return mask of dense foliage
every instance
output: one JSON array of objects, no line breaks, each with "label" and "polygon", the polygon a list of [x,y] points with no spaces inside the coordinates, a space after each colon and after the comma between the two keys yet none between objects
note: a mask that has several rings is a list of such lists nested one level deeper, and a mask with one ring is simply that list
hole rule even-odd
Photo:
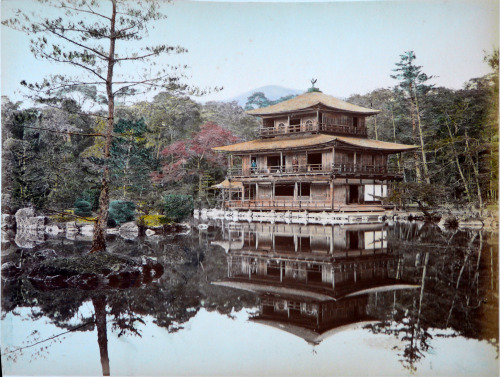
[{"label": "dense foliage", "polygon": [[416,145],[420,148],[415,154],[409,153],[393,160],[405,170],[405,182],[415,182],[420,185],[401,184],[396,200],[420,201],[424,205],[432,197],[434,201],[469,205],[482,209],[486,203],[497,203],[498,196],[498,51],[484,57],[494,72],[486,76],[469,80],[462,89],[454,90],[429,84],[433,77],[423,73],[423,67],[413,64],[417,56],[410,50],[401,56],[401,61],[396,64],[394,79],[398,80],[397,86],[391,89],[378,89],[364,95],[353,95],[346,101],[357,104],[382,110],[377,116],[368,119],[367,124],[370,137],[380,140]]},{"label": "dense foliage", "polygon": [[[417,56],[412,52],[404,53],[394,69],[395,87],[375,90],[363,95],[353,95],[346,101],[381,110],[378,115],[367,119],[369,137],[385,141],[418,145],[417,152],[392,157],[392,163],[404,169],[405,179],[390,198],[400,204],[418,203],[423,209],[445,202],[480,208],[496,202],[498,195],[498,51],[484,57],[494,72],[483,77],[471,79],[459,90],[432,86],[432,76],[424,74],[424,68],[415,64]],[[196,201],[196,206],[214,206],[216,196],[211,186],[223,180],[226,173],[227,161],[224,155],[213,151],[214,147],[254,138],[260,123],[235,103],[211,102],[200,104],[185,96],[162,91],[149,102],[116,106],[111,157],[107,164],[110,169],[110,199],[134,202],[139,215],[165,214],[164,196],[169,195],[191,195]],[[24,206],[33,205],[42,210],[65,210],[74,208],[77,200],[89,202],[93,215],[97,211],[102,172],[105,163],[102,157],[104,142],[103,137],[84,137],[77,133],[102,133],[107,124],[98,114],[80,114],[78,102],[66,100],[61,109],[40,106],[27,108],[4,97],[2,101],[2,203],[5,212],[12,212]],[[269,105],[260,94],[249,97],[249,103]]]},{"label": "dense foliage", "polygon": [[194,207],[194,203],[192,195],[180,195],[172,194],[164,196],[164,201],[165,215],[170,219],[176,222],[180,222],[190,217],[192,214]]},{"label": "dense foliage", "polygon": [[135,204],[132,202],[120,200],[110,201],[109,211],[108,224],[110,226],[115,226],[129,221],[133,221],[135,216]]}]

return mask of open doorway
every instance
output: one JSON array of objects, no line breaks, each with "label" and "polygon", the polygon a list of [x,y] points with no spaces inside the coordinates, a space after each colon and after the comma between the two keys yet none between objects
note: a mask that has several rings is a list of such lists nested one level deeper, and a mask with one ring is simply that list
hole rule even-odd
[{"label": "open doorway", "polygon": [[271,172],[275,172],[279,170],[280,170],[281,167],[279,166],[281,165],[280,156],[268,156],[267,159],[267,167],[270,173]]},{"label": "open doorway", "polygon": [[322,162],[322,154],[320,153],[310,153],[312,154],[308,154],[307,159],[308,170],[321,170]]},{"label": "open doorway", "polygon": [[349,185],[349,202],[350,204],[354,204],[359,203],[359,186],[357,185]]}]

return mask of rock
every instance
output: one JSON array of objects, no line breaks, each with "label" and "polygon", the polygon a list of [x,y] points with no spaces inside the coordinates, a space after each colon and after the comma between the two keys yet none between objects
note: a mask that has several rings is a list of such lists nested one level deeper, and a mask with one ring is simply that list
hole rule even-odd
[{"label": "rock", "polygon": [[15,215],[16,220],[18,228],[19,227],[25,227],[28,225],[27,222],[30,218],[34,217],[34,209],[31,207],[27,208],[23,208],[18,210]]},{"label": "rock", "polygon": [[70,222],[66,223],[66,234],[71,234],[75,235],[77,234],[79,230],[77,226],[76,227],[76,222]]},{"label": "rock", "polygon": [[198,227],[199,230],[204,230],[208,229],[208,225],[206,224],[199,224]]},{"label": "rock", "polygon": [[22,228],[29,229],[42,229],[46,222],[46,217],[42,216],[35,216],[34,208],[24,208],[17,211],[15,215],[17,227],[18,229]]},{"label": "rock", "polygon": [[145,233],[147,237],[148,236],[152,236],[156,234],[156,232],[155,231],[150,229],[146,229]]},{"label": "rock", "polygon": [[93,236],[94,229],[94,225],[90,224],[86,224],[88,225],[83,225],[80,229],[80,234],[84,236]]},{"label": "rock", "polygon": [[108,228],[107,230],[107,234],[115,235],[119,233],[119,228]]},{"label": "rock", "polygon": [[45,233],[41,232],[38,232],[38,229],[26,228],[18,228],[14,240],[17,245],[22,248],[34,248],[37,244],[45,242]]},{"label": "rock", "polygon": [[60,233],[64,231],[56,225],[50,225],[45,227],[45,233],[49,234],[50,235],[55,236]]},{"label": "rock", "polygon": [[14,228],[15,223],[14,218],[14,217],[8,214],[2,214],[1,221],[1,228],[4,229],[9,229]]},{"label": "rock", "polygon": [[120,236],[126,239],[133,239],[139,236],[139,231],[138,226],[134,223],[136,222],[127,222],[129,223],[124,223],[121,227],[120,225],[119,232]]}]

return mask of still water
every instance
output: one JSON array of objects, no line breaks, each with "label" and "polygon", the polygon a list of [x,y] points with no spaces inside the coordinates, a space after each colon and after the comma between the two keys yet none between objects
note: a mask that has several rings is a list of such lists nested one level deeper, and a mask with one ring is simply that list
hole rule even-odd
[{"label": "still water", "polygon": [[[195,226],[189,233],[146,237],[133,240],[110,239],[109,252],[140,259],[144,255],[162,264],[165,272],[154,281],[98,290],[39,286],[26,276],[2,281],[1,353],[3,375],[131,375],[192,376],[395,375],[497,376],[498,370],[498,237],[485,232],[445,229],[423,223],[336,226],[218,222],[200,230]],[[89,249],[89,241],[42,237],[27,248],[21,248],[13,241],[3,242],[2,261],[20,264],[38,250],[53,249],[61,256],[77,256]]]}]

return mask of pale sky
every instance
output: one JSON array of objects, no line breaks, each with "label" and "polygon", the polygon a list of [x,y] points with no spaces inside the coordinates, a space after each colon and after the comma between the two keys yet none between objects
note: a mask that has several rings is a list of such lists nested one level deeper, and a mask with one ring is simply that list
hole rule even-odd
[{"label": "pale sky", "polygon": [[[489,67],[483,61],[484,51],[490,52],[498,47],[499,11],[498,1],[465,0],[429,1],[402,1],[245,2],[179,1],[164,6],[168,18],[159,24],[146,43],[167,43],[187,47],[190,53],[179,56],[180,60],[174,57],[166,57],[166,63],[181,63],[189,65],[190,83],[202,87],[223,86],[225,90],[202,99],[226,99],[265,85],[278,85],[293,89],[306,90],[312,77],[318,80],[316,84],[324,93],[344,97],[357,93],[364,94],[374,89],[393,86],[396,82],[389,76],[403,51],[414,50],[417,57],[416,63],[423,66],[423,71],[436,77],[433,81],[436,85],[459,89],[468,79],[481,76],[489,72]],[[2,26],[1,44],[2,62],[2,94],[13,98],[21,80],[33,81],[40,80],[44,74],[64,72],[65,67],[34,60],[29,50],[29,36]],[[2,0],[2,20],[12,14],[11,8],[25,6],[34,9],[33,0]]]}]

